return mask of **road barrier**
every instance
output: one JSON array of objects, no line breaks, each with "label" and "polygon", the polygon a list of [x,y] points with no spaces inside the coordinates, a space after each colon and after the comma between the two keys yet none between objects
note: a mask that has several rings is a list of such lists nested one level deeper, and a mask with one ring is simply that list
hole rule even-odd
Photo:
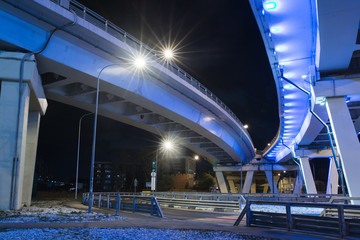
[{"label": "road barrier", "polygon": [[[140,194],[126,193],[113,193],[95,192],[92,197],[93,205],[94,207],[103,208],[108,208],[108,209],[112,208],[116,210],[116,216],[119,210],[136,212],[149,213],[153,216],[164,217],[162,211],[158,202],[155,197],[141,196]],[[89,200],[89,193],[83,193],[82,203],[88,206]]]},{"label": "road barrier", "polygon": [[[350,236],[351,237],[360,237],[360,218],[352,216],[345,216],[345,211],[360,211],[360,205],[352,205],[321,203],[280,202],[265,201],[248,200],[245,207],[236,221],[234,225],[238,226],[242,219],[246,214],[246,222],[247,226],[257,226],[275,228],[282,228],[291,231],[301,231],[331,235],[336,235],[342,237]],[[311,208],[317,208],[330,209],[333,211],[338,211],[336,215],[330,217],[317,215],[306,213],[301,213],[293,214],[296,212],[296,208],[307,208],[307,212]],[[263,206],[265,205],[272,205],[272,208],[266,208],[266,211],[256,210],[256,206]],[[280,206],[284,211],[278,211]],[[275,210],[274,206],[278,206],[277,211]]]}]

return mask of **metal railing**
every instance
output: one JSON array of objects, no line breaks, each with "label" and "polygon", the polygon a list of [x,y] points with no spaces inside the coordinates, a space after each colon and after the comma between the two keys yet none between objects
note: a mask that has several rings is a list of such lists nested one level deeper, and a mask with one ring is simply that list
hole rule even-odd
[{"label": "metal railing", "polygon": [[241,201],[245,205],[246,199],[255,200],[285,201],[308,202],[328,202],[333,197],[342,197],[342,195],[330,194],[300,194],[266,193],[230,193],[226,194],[222,193],[202,192],[154,192],[149,195],[160,198],[194,200],[199,200],[222,201]]},{"label": "metal railing", "polygon": [[[350,205],[322,203],[309,203],[287,202],[259,201],[248,200],[244,209],[236,221],[234,225],[238,225],[246,213],[246,226],[255,226],[287,229],[289,231],[300,231],[325,234],[330,235],[337,235],[341,237],[349,236],[352,237],[360,237],[360,219],[355,217],[345,217],[344,213],[347,211],[352,210],[360,211],[360,205]],[[338,214],[331,217],[309,214],[307,212],[311,208],[333,209]],[[252,208],[253,205],[258,206],[270,205],[275,206],[275,208],[267,207],[266,211],[253,208]],[[304,212],[300,212],[296,213],[298,208],[306,208]]]},{"label": "metal railing", "polygon": [[[94,207],[111,209],[115,209],[117,214],[119,210],[137,212],[145,213],[149,213],[153,216],[163,217],[163,214],[159,204],[156,198],[154,197],[141,196],[140,194],[129,193],[95,192],[92,197],[93,205]],[[89,193],[83,193],[82,202],[83,204],[88,205],[89,203]]]},{"label": "metal railing", "polygon": [[[89,22],[132,47],[139,50],[141,49],[141,52],[146,52],[146,55],[153,60],[157,62],[161,62],[161,54],[157,51],[148,46],[137,39],[133,36],[95,12],[89,9],[80,3],[74,0],[69,0],[69,9],[67,10],[72,10],[79,17]],[[197,89],[215,102],[219,106],[229,114],[240,126],[250,140],[250,136],[246,129],[243,128],[241,122],[235,114],[214,94],[202,84],[182,69],[170,61],[169,63],[163,66],[173,73],[193,86]],[[67,7],[62,4],[60,0],[50,0],[53,2],[63,7]]]},{"label": "metal railing", "polygon": [[182,207],[190,209],[202,210],[206,210],[222,212],[230,212],[241,211],[241,210],[245,205],[242,200],[238,201],[223,201],[203,200],[181,199],[164,198],[158,197],[157,199],[160,205],[170,207]]}]

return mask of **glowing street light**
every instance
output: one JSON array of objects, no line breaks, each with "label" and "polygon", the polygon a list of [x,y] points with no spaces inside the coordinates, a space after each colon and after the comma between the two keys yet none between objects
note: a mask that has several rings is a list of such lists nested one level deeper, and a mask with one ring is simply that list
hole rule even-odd
[{"label": "glowing street light", "polygon": [[243,127],[246,129],[250,128],[249,127],[246,123]]},{"label": "glowing street light", "polygon": [[144,69],[142,68],[146,67],[146,61],[144,57],[142,56],[138,56],[136,57],[135,57],[133,62],[134,66],[138,69]]},{"label": "glowing street light", "polygon": [[158,172],[159,154],[159,150],[163,151],[162,152],[167,154],[175,152],[176,148],[175,144],[173,139],[168,138],[164,138],[161,143],[159,149],[157,149],[156,154],[155,160],[153,163],[153,169],[151,174],[152,180],[152,185],[151,189],[155,191],[156,193],[157,189],[157,176]]},{"label": "glowing street light", "polygon": [[197,155],[195,155],[194,158],[195,160],[199,160],[199,156]]},{"label": "glowing street light", "polygon": [[170,140],[165,140],[163,143],[163,148],[168,151],[171,151],[174,147],[174,143]]},{"label": "glowing street light", "polygon": [[168,48],[163,51],[163,55],[166,60],[172,60],[174,57],[174,53],[172,49]]}]

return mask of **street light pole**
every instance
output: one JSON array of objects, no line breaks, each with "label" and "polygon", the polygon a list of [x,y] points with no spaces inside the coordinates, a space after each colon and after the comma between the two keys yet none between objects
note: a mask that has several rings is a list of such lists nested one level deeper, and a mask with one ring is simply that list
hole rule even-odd
[{"label": "street light pole", "polygon": [[77,199],[78,185],[78,181],[79,165],[79,161],[80,149],[81,133],[81,128],[82,120],[83,118],[92,114],[94,113],[88,113],[83,115],[82,115],[79,121],[78,136],[78,140],[77,153],[77,157],[76,174],[76,180],[75,195],[75,199]]},{"label": "street light pole", "polygon": [[89,195],[88,212],[91,213],[92,204],[93,198],[93,184],[94,172],[95,152],[96,140],[97,120],[99,100],[99,82],[101,74],[105,69],[112,66],[116,66],[116,65],[120,66],[120,64],[111,64],[106,66],[101,69],[98,75],[97,81],[96,94],[95,112],[94,121],[93,135],[92,148],[91,162],[90,177]]},{"label": "street light pole", "polygon": [[157,149],[156,154],[156,161],[155,159],[156,163],[156,167],[155,174],[156,172],[155,177],[155,192],[157,192],[157,181],[158,175],[157,177],[158,173],[158,166],[159,160],[158,162],[159,149]]}]

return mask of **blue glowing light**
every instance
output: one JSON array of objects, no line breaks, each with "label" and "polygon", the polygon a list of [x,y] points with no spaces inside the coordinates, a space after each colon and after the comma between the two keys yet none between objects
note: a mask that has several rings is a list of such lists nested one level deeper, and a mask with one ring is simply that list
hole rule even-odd
[{"label": "blue glowing light", "polygon": [[286,103],[285,106],[287,106],[287,107],[292,105],[290,103]]},{"label": "blue glowing light", "polygon": [[271,33],[276,33],[280,32],[280,28],[278,27],[271,27],[270,30]]},{"label": "blue glowing light", "polygon": [[290,119],[292,117],[290,116],[285,116],[285,119]]},{"label": "blue glowing light", "polygon": [[276,9],[277,5],[275,1],[268,1],[264,3],[263,6],[266,11],[267,9],[267,11]]},{"label": "blue glowing light", "polygon": [[292,89],[293,87],[293,85],[289,84],[287,85],[285,85],[284,88],[287,89]]},{"label": "blue glowing light", "polygon": [[284,76],[285,78],[289,78],[293,76],[292,75],[291,73],[285,73]]},{"label": "blue glowing light", "polygon": [[286,47],[282,45],[278,45],[280,46],[276,46],[275,49],[277,52],[281,52],[286,50]]}]

